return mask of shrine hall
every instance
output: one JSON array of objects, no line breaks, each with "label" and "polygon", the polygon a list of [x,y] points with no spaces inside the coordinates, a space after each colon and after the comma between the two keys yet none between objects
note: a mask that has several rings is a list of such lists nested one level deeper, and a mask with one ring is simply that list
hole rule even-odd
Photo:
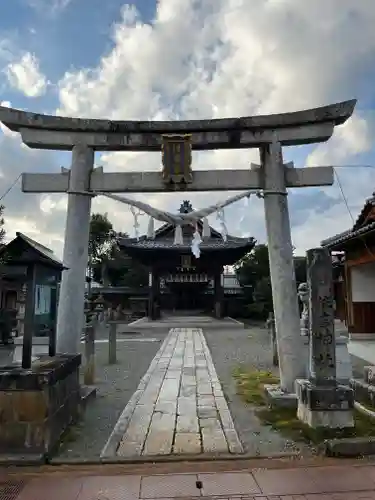
[{"label": "shrine hall", "polygon": [[[156,231],[153,238],[143,235],[138,238],[119,238],[118,244],[128,255],[150,268],[149,281],[148,314],[149,318],[155,320],[159,318],[162,310],[181,312],[196,311],[202,311],[212,314],[217,318],[221,318],[225,315],[224,298],[224,284],[225,278],[224,267],[233,265],[254,248],[256,241],[252,238],[244,238],[227,235],[224,239],[221,233],[210,226],[209,236],[204,236],[203,221],[199,220],[196,225],[183,225],[182,230],[182,242],[176,243],[174,235],[176,229],[172,224],[166,223]],[[196,259],[191,249],[191,244],[196,228],[201,235],[200,254]],[[193,210],[190,201],[184,201],[179,209],[179,213],[188,213]]]}]

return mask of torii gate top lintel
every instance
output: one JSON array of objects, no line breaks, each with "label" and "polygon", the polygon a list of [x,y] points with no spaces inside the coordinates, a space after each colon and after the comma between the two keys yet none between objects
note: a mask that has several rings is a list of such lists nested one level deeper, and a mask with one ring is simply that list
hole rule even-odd
[{"label": "torii gate top lintel", "polygon": [[334,126],[344,123],[352,114],[357,100],[349,100],[327,106],[295,112],[248,117],[199,120],[165,121],[119,121],[65,117],[33,113],[0,106],[0,121],[12,131],[20,132],[24,143],[31,147],[42,149],[50,149],[71,150],[78,139],[96,150],[111,151],[125,150],[130,151],[161,151],[161,134],[192,134],[192,149],[199,150],[243,148],[257,147],[272,141],[275,133],[279,142],[283,145],[298,145],[326,141],[332,134]]}]

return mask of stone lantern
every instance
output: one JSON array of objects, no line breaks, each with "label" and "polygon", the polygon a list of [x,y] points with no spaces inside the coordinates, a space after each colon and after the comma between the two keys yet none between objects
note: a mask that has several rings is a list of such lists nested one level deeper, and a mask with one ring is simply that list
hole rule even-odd
[{"label": "stone lantern", "polygon": [[99,294],[97,298],[93,301],[93,309],[97,315],[98,318],[103,319],[103,314],[105,302],[103,297],[102,294]]}]

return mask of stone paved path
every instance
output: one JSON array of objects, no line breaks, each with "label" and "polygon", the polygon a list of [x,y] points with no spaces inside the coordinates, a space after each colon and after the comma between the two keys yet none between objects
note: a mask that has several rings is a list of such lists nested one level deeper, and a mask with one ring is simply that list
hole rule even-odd
[{"label": "stone paved path", "polygon": [[116,425],[112,434],[102,452],[102,458],[115,455],[125,457],[178,454],[223,453],[242,453],[243,449],[236,431],[201,328],[172,328],[150,366],[133,397],[129,402]]}]

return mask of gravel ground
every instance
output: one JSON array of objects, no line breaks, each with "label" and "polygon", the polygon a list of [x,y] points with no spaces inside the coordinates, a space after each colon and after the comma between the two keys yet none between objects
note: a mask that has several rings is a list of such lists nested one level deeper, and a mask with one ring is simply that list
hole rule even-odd
[{"label": "gravel ground", "polygon": [[[159,349],[167,331],[162,332],[158,330],[157,332],[144,331],[140,334],[126,334],[117,336],[119,340],[124,338],[133,339],[158,339],[158,342],[123,342],[119,341],[117,345],[117,365],[107,365],[108,355],[108,343],[102,343],[96,344],[96,383],[97,393],[96,398],[88,402],[83,421],[68,433],[57,455],[60,458],[98,458],[120,415],[138,386],[140,380],[147,370],[156,353]],[[104,338],[108,335],[103,331],[96,338]]]},{"label": "gravel ground", "polygon": [[277,432],[262,424],[255,414],[255,408],[250,405],[246,405],[236,393],[236,385],[233,375],[233,369],[243,364],[251,369],[271,370],[277,373],[272,365],[271,349],[267,332],[264,328],[255,325],[242,329],[225,330],[221,329],[215,330],[205,329],[204,334],[212,356],[214,364],[230,409],[238,434],[246,452],[254,455],[265,456],[275,453],[294,451],[298,451],[304,456],[310,456],[312,452],[307,445],[294,442],[283,437]]},{"label": "gravel ground", "polygon": [[[97,397],[89,402],[82,422],[69,432],[57,455],[60,458],[98,458],[120,415],[138,386],[140,380],[148,368],[168,330],[151,329],[130,333],[119,333],[118,339],[157,339],[157,342],[134,341],[126,342],[119,341],[117,347],[117,365],[107,365],[108,343],[96,343],[96,379]],[[247,453],[254,455],[263,456],[281,452],[298,451],[304,456],[309,456],[312,452],[307,446],[284,438],[270,428],[261,424],[252,406],[246,405],[236,393],[236,385],[232,374],[234,368],[242,364],[252,368],[277,371],[272,365],[271,352],[267,331],[259,325],[251,325],[243,329],[226,330],[222,329],[204,329],[205,338],[209,347],[218,376],[221,382],[241,441]],[[363,367],[366,363],[352,356],[354,376],[362,375]],[[0,352],[0,365],[11,359],[12,347],[1,347]],[[97,335],[97,339],[108,339],[108,330],[102,328]]]}]

